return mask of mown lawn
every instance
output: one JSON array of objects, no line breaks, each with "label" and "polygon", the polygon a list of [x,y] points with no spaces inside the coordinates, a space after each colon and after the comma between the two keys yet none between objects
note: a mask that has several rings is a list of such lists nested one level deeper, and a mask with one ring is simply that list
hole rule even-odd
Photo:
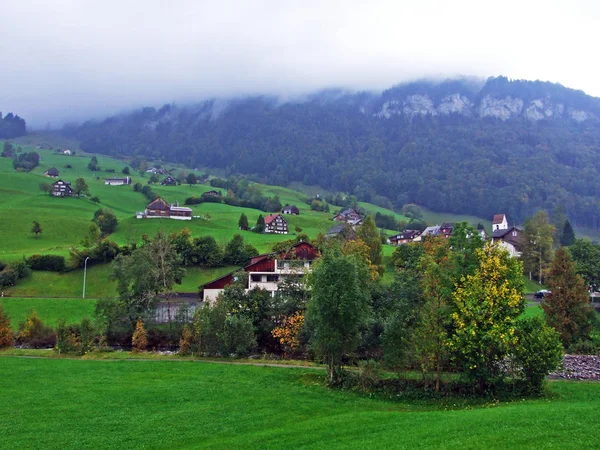
[{"label": "mown lawn", "polygon": [[319,373],[309,369],[259,367],[190,362],[49,360],[5,357],[0,359],[0,377],[3,381],[0,408],[0,440],[3,448],[85,449],[112,448],[323,448],[590,448],[597,447],[600,383],[551,382],[552,398],[444,410],[438,406],[385,401],[327,389],[321,386]]},{"label": "mown lawn", "polygon": [[85,317],[92,319],[95,311],[96,300],[86,299],[59,299],[37,298],[0,298],[0,303],[4,308],[11,320],[11,328],[16,331],[20,322],[24,321],[29,313],[34,310],[45,325],[55,327],[60,319],[64,319],[69,324],[78,323]]}]

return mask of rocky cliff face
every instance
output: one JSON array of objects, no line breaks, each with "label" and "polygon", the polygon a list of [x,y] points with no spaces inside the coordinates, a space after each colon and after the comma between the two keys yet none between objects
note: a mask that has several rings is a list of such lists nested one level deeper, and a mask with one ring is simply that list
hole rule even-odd
[{"label": "rocky cliff face", "polygon": [[[517,81],[512,82],[502,77],[489,80],[481,89],[468,92],[443,92],[444,88],[437,85],[422,83],[417,86],[408,85],[397,88],[384,93],[381,104],[373,113],[376,118],[389,119],[395,116],[415,117],[456,115],[479,118],[493,118],[505,121],[519,117],[534,122],[545,120],[565,119],[580,122],[600,119],[600,101],[579,91],[575,91],[550,83]],[[429,89],[433,94],[428,93]]]}]

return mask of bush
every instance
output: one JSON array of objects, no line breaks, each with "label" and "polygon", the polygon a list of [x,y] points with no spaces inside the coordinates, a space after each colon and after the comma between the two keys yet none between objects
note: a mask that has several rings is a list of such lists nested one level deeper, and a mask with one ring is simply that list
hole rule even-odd
[{"label": "bush", "polygon": [[545,377],[551,372],[557,369],[562,362],[563,350],[560,335],[552,328],[546,325],[542,319],[537,317],[518,320],[516,330],[518,342],[513,349],[512,357],[519,373],[519,377],[524,383],[524,390],[528,393],[538,393],[542,390]]},{"label": "bush", "polygon": [[191,353],[191,349],[193,344],[193,335],[192,331],[189,326],[185,326],[183,330],[179,345],[180,349],[179,350],[179,355],[188,355]]},{"label": "bush", "polygon": [[12,332],[10,326],[10,319],[8,315],[4,310],[2,304],[0,304],[0,348],[5,348],[12,347],[13,343],[13,337]]},{"label": "bush", "polygon": [[373,360],[363,361],[359,361],[358,368],[356,375],[358,384],[361,390],[367,391],[373,390],[381,379],[381,367],[378,361]]},{"label": "bush", "polygon": [[141,192],[143,188],[143,186],[142,184],[138,182],[133,185],[133,191],[136,192]]},{"label": "bush", "polygon": [[146,331],[142,320],[138,320],[136,324],[135,330],[132,337],[132,351],[137,352],[145,351],[148,344]]},{"label": "bush", "polygon": [[81,344],[73,327],[66,325],[65,319],[60,319],[57,325],[56,332],[56,344],[54,348],[59,354],[81,354]]},{"label": "bush", "polygon": [[17,342],[25,347],[34,348],[51,348],[55,346],[56,342],[56,336],[52,328],[44,325],[37,315],[36,311],[32,311],[28,316],[25,321],[19,324],[19,330],[17,338]]},{"label": "bush", "polygon": [[226,317],[223,333],[223,346],[226,354],[233,354],[239,357],[248,355],[256,346],[256,337],[254,333],[254,328],[251,319],[249,318],[237,315]]},{"label": "bush", "polygon": [[20,279],[27,278],[31,273],[31,269],[28,265],[25,259],[24,260],[13,263],[11,263],[10,268],[16,272],[19,280]]},{"label": "bush", "polygon": [[18,277],[18,273],[14,270],[9,267],[3,270],[0,274],[0,288],[3,288],[13,286],[17,283]]},{"label": "bush", "polygon": [[67,268],[64,256],[56,255],[33,255],[27,259],[27,263],[31,269],[38,270],[57,272],[64,272]]}]

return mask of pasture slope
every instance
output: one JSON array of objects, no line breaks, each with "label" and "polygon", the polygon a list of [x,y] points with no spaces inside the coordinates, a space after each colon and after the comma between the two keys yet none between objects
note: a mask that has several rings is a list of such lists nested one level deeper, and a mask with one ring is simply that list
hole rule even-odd
[{"label": "pasture slope", "polygon": [[153,448],[270,449],[309,448],[313,449],[462,448],[595,448],[600,434],[599,407],[600,383],[550,382],[551,397],[503,403],[493,402],[475,404],[450,399],[443,402],[407,402],[400,398],[393,402],[325,388],[316,370],[216,364],[197,362],[49,360],[0,357],[0,377],[3,381],[0,409],[0,441],[3,448],[87,449],[108,448]]}]

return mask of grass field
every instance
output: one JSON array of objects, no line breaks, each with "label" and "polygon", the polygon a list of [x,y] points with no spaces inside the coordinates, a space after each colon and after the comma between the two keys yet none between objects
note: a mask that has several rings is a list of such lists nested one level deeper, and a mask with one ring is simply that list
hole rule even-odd
[{"label": "grass field", "polygon": [[19,323],[24,321],[29,313],[34,309],[45,325],[55,327],[59,319],[63,319],[69,324],[78,323],[85,317],[93,319],[96,302],[96,300],[86,299],[63,299],[31,298],[0,298],[0,303],[4,308],[11,320],[11,327],[14,331],[18,330]]},{"label": "grass field", "polygon": [[590,448],[597,446],[600,430],[598,398],[600,391],[600,383],[551,382],[552,398],[475,406],[452,407],[452,401],[444,406],[385,401],[327,389],[321,385],[319,372],[308,369],[273,368],[190,362],[49,360],[3,357],[0,366],[0,377],[3,381],[0,408],[0,440],[3,448],[85,449],[110,448],[323,448]]}]

